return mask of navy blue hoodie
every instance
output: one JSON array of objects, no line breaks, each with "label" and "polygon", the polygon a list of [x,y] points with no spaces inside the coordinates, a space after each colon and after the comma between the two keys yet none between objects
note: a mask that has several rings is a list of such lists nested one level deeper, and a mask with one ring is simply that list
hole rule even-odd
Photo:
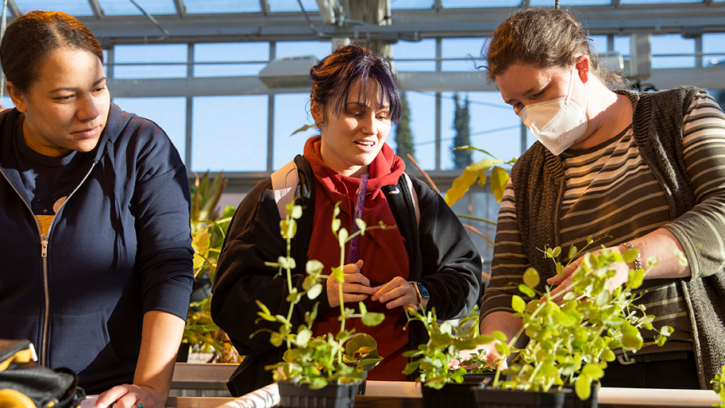
[{"label": "navy blue hoodie", "polygon": [[80,384],[90,394],[102,392],[115,385],[132,382],[140,348],[143,314],[158,309],[186,319],[190,295],[194,285],[189,217],[189,191],[186,169],[177,152],[164,132],[155,123],[128,113],[112,103],[107,124],[96,148],[85,154],[93,156],[93,165],[57,213],[44,238],[27,201],[19,169],[7,166],[16,150],[14,132],[20,114],[16,109],[0,112],[0,260],[0,338],[25,338],[34,342],[41,363],[51,368],[68,367],[79,373]]}]

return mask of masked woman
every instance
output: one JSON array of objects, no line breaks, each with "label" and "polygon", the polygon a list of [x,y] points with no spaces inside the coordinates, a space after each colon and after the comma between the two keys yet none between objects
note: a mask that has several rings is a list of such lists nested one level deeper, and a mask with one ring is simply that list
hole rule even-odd
[{"label": "masked woman", "polygon": [[[407,320],[403,308],[435,308],[439,319],[462,317],[474,307],[480,289],[481,259],[463,227],[441,197],[415,178],[406,176],[404,163],[385,143],[393,122],[399,118],[401,109],[397,86],[390,66],[384,59],[359,46],[351,45],[337,49],[310,70],[313,86],[309,108],[321,134],[307,140],[303,155],[295,158],[299,182],[293,188],[304,211],[291,245],[296,264],[292,282],[300,291],[307,259],[317,259],[326,266],[326,273],[340,262],[338,244],[331,230],[334,204],[340,202],[342,226],[351,231],[354,218],[361,218],[369,225],[382,223],[398,228],[385,230],[370,230],[358,239],[356,256],[344,266],[343,299],[339,298],[337,281],[328,278],[326,288],[318,299],[320,314],[313,328],[315,336],[338,331],[339,302],[355,304],[363,300],[369,311],[386,313],[384,323],[372,328],[355,323],[355,331],[369,333],[376,339],[383,362],[369,373],[368,379],[406,380],[402,372],[407,362],[402,353],[428,340],[425,331],[415,325],[404,331]],[[279,232],[280,214],[275,199],[276,186],[269,178],[258,185],[247,195],[235,214],[220,257],[212,303],[212,315],[216,323],[228,333],[239,352],[247,356],[228,385],[234,395],[244,394],[272,382],[272,375],[264,367],[281,361],[283,349],[272,346],[266,333],[249,336],[261,327],[257,325],[257,299],[269,307],[273,314],[287,314],[287,280],[283,277],[274,278],[277,270],[263,264],[286,253],[286,245]],[[315,302],[305,297],[293,314],[292,325],[297,327]],[[358,194],[364,205],[355,207]],[[362,177],[368,177],[367,185],[361,184]]]},{"label": "masked woman", "polygon": [[50,368],[67,367],[78,373],[81,387],[89,394],[103,393],[95,405],[101,408],[115,403],[117,408],[165,407],[175,358],[182,335],[193,281],[187,173],[179,155],[164,132],[152,122],[124,112],[111,102],[104,71],[102,49],[89,30],[73,17],[62,13],[35,11],[21,16],[8,26],[0,46],[0,57],[7,80],[7,92],[17,108],[0,112],[0,260],[0,325],[2,338],[30,339],[34,344],[41,364]]},{"label": "masked woman", "polygon": [[[638,301],[657,317],[655,326],[668,325],[676,329],[664,347],[645,345],[630,364],[622,359],[608,364],[602,384],[606,386],[662,388],[705,388],[725,361],[725,326],[721,320],[725,290],[725,161],[725,116],[715,101],[699,89],[682,88],[652,93],[609,90],[603,82],[584,30],[565,11],[533,8],[514,14],[495,30],[486,54],[488,78],[497,84],[502,96],[538,140],[516,163],[500,209],[490,285],[482,300],[481,329],[486,334],[498,329],[511,337],[521,326],[521,320],[512,315],[511,298],[526,268],[534,266],[558,293],[567,286],[582,257],[575,259],[556,279],[552,261],[542,258],[539,248],[562,246],[562,263],[570,262],[566,255],[571,244],[583,249],[589,236],[602,239],[596,243],[621,252],[634,247],[640,253],[632,264],[616,263],[616,275],[609,280],[610,291],[628,280],[628,271],[641,265],[652,256],[660,261],[645,275],[644,296]],[[682,266],[675,255],[676,249],[685,253],[689,266]],[[494,347],[487,345],[489,360],[499,358]]]}]

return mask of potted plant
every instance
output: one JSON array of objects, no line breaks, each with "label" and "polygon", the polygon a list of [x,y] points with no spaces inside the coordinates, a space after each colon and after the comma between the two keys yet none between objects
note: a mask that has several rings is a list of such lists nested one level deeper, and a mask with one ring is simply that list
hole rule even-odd
[{"label": "potted plant", "polygon": [[191,225],[192,247],[194,251],[193,265],[196,288],[192,296],[186,324],[177,361],[187,361],[188,353],[210,353],[209,362],[217,362],[240,363],[240,357],[226,335],[213,321],[210,314],[211,288],[215,274],[218,259],[224,239],[224,235],[234,211],[234,207],[228,205],[220,215],[217,208],[221,196],[227,183],[220,171],[213,179],[207,171],[201,178],[195,173],[195,181],[191,188]]},{"label": "potted plant", "polygon": [[714,404],[713,407],[725,408],[725,375],[722,374],[725,370],[725,366],[723,366],[719,374],[716,375],[710,382],[713,386],[713,390],[717,393],[723,403],[719,404]]},{"label": "potted plant", "polygon": [[[569,392],[567,406],[584,406],[575,399],[590,400],[590,406],[596,406],[596,399],[592,394],[608,363],[616,359],[615,350],[621,350],[625,359],[631,353],[636,353],[645,344],[639,330],[644,329],[657,331],[655,343],[661,346],[673,330],[669,325],[656,329],[652,324],[655,316],[646,314],[643,306],[634,303],[642,294],[632,293],[642,284],[646,269],[630,270],[628,281],[610,293],[605,282],[616,273],[610,266],[618,262],[632,262],[637,255],[637,250],[631,249],[622,254],[608,248],[598,252],[585,254],[581,265],[574,273],[568,290],[553,296],[547,287],[545,293],[538,292],[539,273],[531,267],[524,274],[523,283],[518,286],[520,292],[530,299],[527,303],[521,296],[513,296],[512,306],[523,323],[522,327],[510,340],[500,332],[492,333],[493,340],[497,340],[496,349],[502,357],[498,363],[517,352],[506,370],[502,370],[503,364],[499,364],[491,389],[476,389],[476,400],[479,408],[498,407],[497,398],[511,398],[515,394],[524,399],[528,393],[511,393],[504,390],[531,391],[530,398],[541,404],[541,398],[553,398],[551,391],[563,391],[566,386],[573,387],[576,394]],[[543,249],[544,256],[555,262],[557,274],[565,267],[555,260],[561,253],[561,247]],[[530,339],[524,349],[513,348],[517,341],[524,333]],[[570,247],[569,260],[580,254],[576,247]],[[557,401],[550,401],[541,406],[563,406]],[[648,259],[647,270],[656,264],[656,259]],[[680,262],[686,263],[684,255],[677,253]],[[499,377],[502,372],[509,375],[504,381]],[[587,247],[594,242],[589,236]]]},{"label": "potted plant", "polygon": [[[466,326],[454,330],[445,323],[438,324],[433,314],[413,314],[413,319],[422,321],[429,330],[430,341],[409,355],[420,359],[409,364],[405,372],[422,371],[420,379],[426,387],[440,388],[447,383],[462,382],[463,368],[450,369],[450,363],[460,350],[496,341],[496,349],[502,357],[493,364],[497,367],[491,387],[477,387],[473,390],[478,408],[505,407],[595,407],[598,381],[603,376],[607,363],[616,359],[615,350],[621,350],[625,358],[641,349],[644,344],[640,329],[655,330],[658,334],[654,342],[661,346],[672,332],[672,327],[664,326],[658,330],[653,327],[654,316],[645,314],[645,308],[633,302],[643,295],[632,292],[642,284],[646,271],[642,269],[630,271],[629,280],[610,294],[605,282],[616,273],[609,266],[621,261],[630,262],[637,256],[637,250],[628,250],[623,254],[607,249],[595,253],[585,253],[582,264],[572,276],[572,284],[563,292],[553,296],[547,287],[544,293],[537,291],[540,279],[537,271],[529,267],[518,289],[529,301],[520,296],[513,296],[512,307],[523,322],[522,328],[509,340],[502,332],[493,332],[491,336],[481,335]],[[544,256],[555,262],[557,273],[561,272],[565,267],[555,260],[561,253],[561,247],[543,249]],[[587,246],[580,251],[575,247],[570,248],[569,259],[573,259],[594,242],[590,236]],[[513,347],[524,334],[530,339],[523,349]],[[647,260],[647,271],[656,264],[656,260]],[[505,370],[503,363],[509,356],[514,356]],[[474,360],[484,361],[481,354],[474,354]],[[423,388],[424,404],[430,392]],[[682,254],[676,254],[682,263],[687,261]]]},{"label": "potted plant", "polygon": [[[423,384],[422,390],[424,407],[428,408],[441,407],[447,407],[451,405],[472,406],[475,402],[471,387],[482,384],[482,377],[468,377],[468,370],[463,367],[473,362],[466,361],[453,368],[455,362],[460,361],[459,351],[473,348],[487,343],[488,337],[479,335],[478,324],[478,309],[473,311],[455,326],[448,322],[439,323],[434,309],[419,312],[409,309],[407,314],[408,322],[417,320],[421,322],[426,329],[429,339],[427,343],[419,345],[417,350],[405,351],[404,356],[414,359],[407,364],[403,373],[408,375],[419,372],[417,380]],[[483,364],[477,367],[477,371],[491,370],[490,365]]]},{"label": "potted plant", "polygon": [[[343,270],[345,250],[345,244],[358,235],[363,235],[367,230],[390,228],[382,224],[370,228],[360,219],[355,220],[359,230],[351,235],[345,228],[341,228],[339,203],[335,206],[332,221],[332,230],[339,243],[340,251],[340,266],[332,268],[331,275],[323,275],[324,266],[318,260],[309,260],[306,265],[306,273],[301,292],[291,285],[292,270],[296,268],[295,260],[291,256],[291,241],[297,231],[296,220],[302,216],[302,207],[293,203],[286,206],[286,218],[280,222],[281,235],[287,242],[286,256],[280,256],[276,262],[266,262],[268,266],[279,269],[277,276],[285,273],[289,284],[286,300],[289,304],[288,316],[272,315],[266,306],[258,301],[260,319],[281,324],[278,330],[260,329],[251,335],[256,335],[261,332],[270,332],[270,343],[277,347],[287,346],[282,361],[264,368],[273,371],[273,378],[278,382],[282,406],[352,407],[359,383],[365,371],[371,369],[383,359],[377,355],[377,343],[372,336],[346,328],[346,322],[350,319],[359,317],[366,326],[376,326],[384,320],[384,314],[368,312],[363,302],[359,302],[359,312],[349,308],[340,302],[339,332],[313,337],[312,327],[317,315],[317,302],[311,312],[307,312],[303,324],[295,328],[290,321],[295,305],[305,296],[315,300],[323,290],[322,279],[336,279],[340,284],[344,282]],[[339,285],[340,299],[343,298],[342,285]]]}]

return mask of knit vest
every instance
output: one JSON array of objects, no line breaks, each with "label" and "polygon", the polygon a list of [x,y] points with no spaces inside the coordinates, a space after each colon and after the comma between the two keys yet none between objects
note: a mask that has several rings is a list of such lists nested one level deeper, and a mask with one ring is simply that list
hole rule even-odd
[{"label": "knit vest", "polygon": [[[695,198],[685,166],[682,141],[685,114],[700,89],[689,87],[679,87],[671,90],[651,93],[638,93],[627,91],[616,92],[629,97],[633,107],[633,134],[641,155],[658,181],[668,200],[672,221],[695,206]],[[555,275],[554,263],[543,257],[540,251],[546,245],[553,247],[559,246],[559,226],[560,208],[564,190],[564,171],[560,159],[545,148],[540,142],[536,142],[513,166],[511,175],[513,185],[517,220],[524,251],[532,265],[542,277],[539,289],[543,291],[544,280]],[[709,382],[725,363],[725,323],[720,318],[725,312],[725,270],[710,276],[692,281],[682,279],[681,283],[691,322],[693,342],[701,388],[709,389]]]}]

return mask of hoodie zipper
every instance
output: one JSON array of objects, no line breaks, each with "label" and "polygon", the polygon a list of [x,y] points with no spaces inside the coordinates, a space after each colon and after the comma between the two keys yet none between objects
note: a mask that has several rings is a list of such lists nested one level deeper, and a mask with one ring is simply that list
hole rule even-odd
[{"label": "hoodie zipper", "polygon": [[39,223],[29,204],[24,199],[13,184],[9,180],[3,171],[0,168],[0,172],[8,183],[18,195],[30,212],[35,222],[37,230],[41,239],[41,254],[43,265],[43,275],[44,297],[45,304],[44,309],[41,351],[41,359],[40,364],[46,367],[47,343],[47,335],[49,322],[50,306],[50,302],[48,278],[48,256],[49,238],[51,230],[63,208],[70,198],[83,184],[90,174],[98,161],[94,161],[85,176],[72,192],[68,196],[55,215],[44,237]]}]

